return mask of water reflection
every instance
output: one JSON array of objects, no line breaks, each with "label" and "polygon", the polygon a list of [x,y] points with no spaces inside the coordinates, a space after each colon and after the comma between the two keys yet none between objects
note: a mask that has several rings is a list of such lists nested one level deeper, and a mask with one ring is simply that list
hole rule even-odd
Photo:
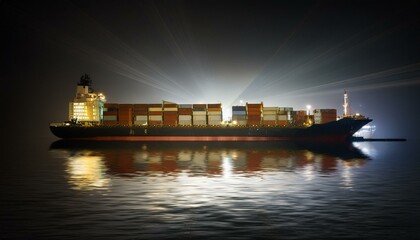
[{"label": "water reflection", "polygon": [[175,177],[180,181],[190,181],[195,177],[230,179],[237,179],[241,177],[254,177],[265,178],[271,174],[282,173],[295,173],[302,177],[303,181],[313,181],[317,176],[331,174],[338,172],[342,177],[344,187],[352,188],[352,168],[364,166],[369,157],[352,144],[327,146],[305,143],[173,143],[139,142],[107,142],[73,141],[60,140],[51,144],[50,149],[61,152],[66,160],[66,171],[68,175],[68,181],[72,188],[78,190],[107,189],[110,185],[112,176],[126,177],[147,176],[168,176]]},{"label": "water reflection", "polygon": [[78,190],[86,190],[106,188],[109,186],[110,180],[106,176],[106,168],[103,160],[103,156],[95,152],[87,150],[82,150],[80,151],[75,151],[68,155],[67,167],[66,171],[68,175],[68,180],[73,189]]}]

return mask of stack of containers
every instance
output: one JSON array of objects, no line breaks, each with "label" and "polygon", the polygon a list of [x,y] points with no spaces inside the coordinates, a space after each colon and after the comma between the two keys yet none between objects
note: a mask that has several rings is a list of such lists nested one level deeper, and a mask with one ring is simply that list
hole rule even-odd
[{"label": "stack of containers", "polygon": [[118,120],[120,125],[127,125],[131,126],[133,122],[133,117],[132,112],[133,108],[133,104],[119,104],[118,116]]},{"label": "stack of containers", "polygon": [[278,110],[277,122],[278,126],[286,126],[292,121],[293,109],[292,107],[279,107]]},{"label": "stack of containers", "polygon": [[314,109],[314,123],[317,124],[321,124],[336,121],[337,117],[337,110],[335,109]]},{"label": "stack of containers", "polygon": [[220,103],[216,104],[207,104],[207,111],[208,121],[208,125],[221,125],[222,121],[222,108]]},{"label": "stack of containers", "polygon": [[174,103],[164,103],[163,106],[163,125],[166,126],[175,126],[177,125],[178,117],[178,105]]},{"label": "stack of containers", "polygon": [[148,125],[151,126],[158,126],[162,125],[163,118],[162,117],[162,104],[158,103],[159,104],[148,104]]},{"label": "stack of containers", "polygon": [[247,123],[246,116],[247,118],[246,110],[246,106],[232,106],[232,120],[234,123],[235,121],[237,125],[246,125]]},{"label": "stack of containers", "polygon": [[103,124],[106,125],[117,125],[118,123],[118,104],[112,103],[106,103],[104,104],[103,119]]},{"label": "stack of containers", "polygon": [[191,104],[180,104],[178,110],[178,124],[181,125],[192,125],[192,117],[193,111],[192,109],[193,105]]},{"label": "stack of containers", "polygon": [[148,104],[135,104],[133,105],[134,123],[136,125],[147,125],[148,121]]},{"label": "stack of containers", "polygon": [[263,106],[263,103],[255,104],[249,104],[248,102],[246,106],[247,110],[247,125],[250,126],[257,126],[261,125],[261,118]]},{"label": "stack of containers", "polygon": [[193,124],[194,126],[207,125],[207,108],[206,104],[193,104]]},{"label": "stack of containers", "polygon": [[303,126],[306,121],[307,117],[307,115],[306,111],[302,110],[297,110],[299,111],[294,111],[292,112],[292,116],[294,124],[295,125],[299,126]]},{"label": "stack of containers", "polygon": [[263,122],[262,120],[263,125],[269,126],[273,126],[277,125],[277,121],[278,107],[263,107]]}]

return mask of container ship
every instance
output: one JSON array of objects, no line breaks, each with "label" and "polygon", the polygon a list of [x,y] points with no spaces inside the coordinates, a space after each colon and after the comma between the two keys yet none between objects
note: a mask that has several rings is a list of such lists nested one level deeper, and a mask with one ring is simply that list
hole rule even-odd
[{"label": "container ship", "polygon": [[295,110],[291,107],[284,107],[264,106],[262,102],[258,103],[247,103],[243,106],[232,106],[232,115],[230,121],[223,121],[222,103],[194,104],[179,104],[171,102],[127,104],[107,103],[104,94],[93,92],[92,83],[89,76],[85,74],[77,85],[76,97],[69,104],[68,121],[57,123],[51,123],[49,127],[52,133],[59,138],[77,140],[139,141],[317,141],[340,142],[349,141],[352,135],[372,120],[359,114],[351,115],[347,113],[348,105],[347,92],[344,93],[344,116],[337,117],[337,109],[314,109],[311,115],[310,108],[306,110]]}]

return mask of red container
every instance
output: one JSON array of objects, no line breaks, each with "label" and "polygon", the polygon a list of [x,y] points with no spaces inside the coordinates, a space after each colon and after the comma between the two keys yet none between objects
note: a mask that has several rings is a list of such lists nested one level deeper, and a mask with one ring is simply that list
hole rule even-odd
[{"label": "red container", "polygon": [[193,104],[193,108],[207,108],[207,105],[205,104]]},{"label": "red container", "polygon": [[289,121],[285,120],[278,120],[277,123],[278,126],[287,126],[289,123]]},{"label": "red container", "polygon": [[263,120],[262,123],[264,125],[268,125],[273,126],[277,125],[277,121],[275,120]]},{"label": "red container", "polygon": [[259,115],[254,115],[256,116],[250,115],[248,115],[248,120],[256,120],[260,121],[261,120],[261,116]]},{"label": "red container", "polygon": [[133,104],[119,104],[119,109],[128,109],[133,108]]},{"label": "red container", "polygon": [[109,126],[113,126],[118,125],[118,121],[110,120],[106,121],[108,120],[105,120],[101,123],[104,125]]},{"label": "red container", "polygon": [[161,111],[152,111],[147,113],[149,114],[147,115],[162,115],[163,112]]},{"label": "red container", "polygon": [[179,115],[192,115],[192,108],[179,108],[178,111]]},{"label": "red container", "polygon": [[162,124],[162,122],[160,121],[148,121],[148,125],[151,126],[161,126]]},{"label": "red container", "polygon": [[221,103],[216,103],[218,104],[207,104],[207,106],[209,110],[213,108],[216,108],[221,109]]},{"label": "red container", "polygon": [[148,104],[149,109],[151,107],[157,108],[155,107],[161,107],[161,109],[163,105],[161,104]]}]

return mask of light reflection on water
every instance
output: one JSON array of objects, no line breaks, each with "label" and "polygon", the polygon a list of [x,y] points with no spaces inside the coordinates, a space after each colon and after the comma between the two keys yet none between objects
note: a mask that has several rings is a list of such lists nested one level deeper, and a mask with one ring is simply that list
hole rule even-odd
[{"label": "light reflection on water", "polygon": [[14,153],[10,156],[7,184],[2,185],[1,219],[0,238],[31,239],[259,239],[419,239],[418,227],[420,220],[420,182],[418,176],[419,169],[417,144],[395,143],[358,143],[357,147],[350,145],[323,145],[288,143],[206,143],[75,142],[59,141],[52,143],[47,152],[39,145],[26,144],[20,147],[27,150]]},{"label": "light reflection on water", "polygon": [[[67,177],[70,187],[75,190],[111,189],[113,179],[126,177],[131,179],[136,178],[142,182],[146,181],[149,186],[159,178],[159,187],[170,189],[187,194],[194,192],[191,187],[196,188],[203,195],[217,194],[212,189],[223,189],[227,186],[231,187],[230,191],[236,191],[235,187],[245,187],[252,192],[259,192],[251,187],[270,187],[275,183],[280,188],[284,185],[296,184],[300,182],[310,182],[329,175],[340,175],[341,187],[352,188],[353,169],[364,166],[369,157],[351,145],[324,147],[312,145],[278,144],[265,145],[233,144],[224,145],[208,143],[192,144],[180,143],[176,144],[162,143],[109,143],[87,142],[81,143],[60,141],[53,144],[52,149],[61,152],[60,156],[66,160]],[[211,190],[207,187],[211,185]]]}]

